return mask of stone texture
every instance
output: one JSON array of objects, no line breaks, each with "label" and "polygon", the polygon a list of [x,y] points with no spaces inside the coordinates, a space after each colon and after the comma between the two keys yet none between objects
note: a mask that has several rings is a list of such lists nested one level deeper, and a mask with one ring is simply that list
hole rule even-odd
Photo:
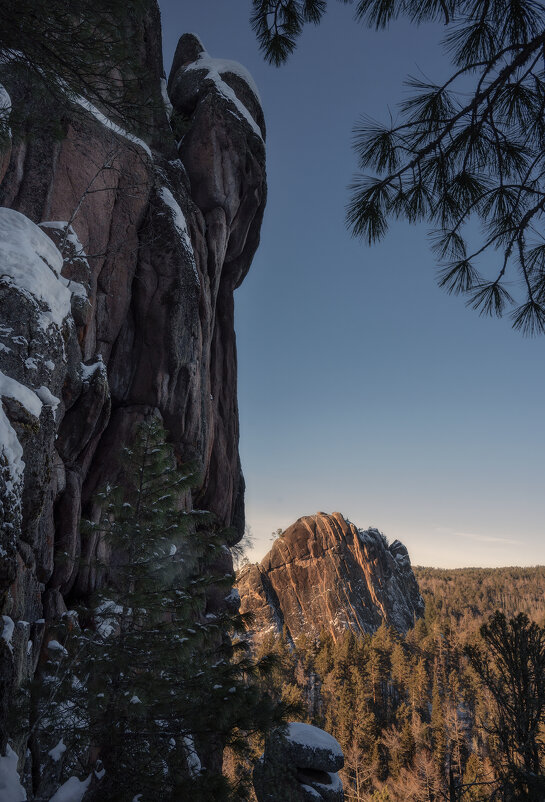
[{"label": "stone texture", "polygon": [[423,613],[424,607],[406,548],[398,540],[389,545],[377,529],[359,530],[339,513],[319,513],[299,519],[279,537],[261,563],[247,566],[238,574],[237,585],[241,599],[241,612],[251,612],[254,616],[253,630],[258,634],[287,631],[289,637],[294,638],[303,633],[318,633],[323,629],[328,630],[335,636],[347,628],[358,634],[375,631],[383,620],[404,634]]},{"label": "stone texture", "polygon": [[264,754],[256,763],[253,775],[253,782],[258,802],[329,802],[342,802],[344,797],[342,783],[336,772],[344,766],[344,758],[338,742],[329,734],[314,726],[297,722],[289,724],[286,729],[273,731],[266,740]]},{"label": "stone texture", "polygon": [[[0,370],[28,389],[45,388],[59,403],[43,403],[39,417],[32,416],[8,396],[1,396],[2,410],[21,443],[25,465],[23,486],[14,488],[0,450],[0,545],[0,612],[30,624],[61,615],[72,602],[88,597],[98,582],[94,564],[99,546],[93,536],[81,537],[80,515],[94,515],[93,497],[98,488],[117,477],[117,454],[130,439],[135,425],[153,410],[162,417],[180,462],[193,462],[201,479],[186,507],[210,510],[241,537],[244,530],[244,482],[240,468],[233,294],[246,275],[256,249],[266,198],[264,123],[256,97],[238,74],[210,80],[207,70],[191,70],[191,63],[204,51],[201,44],[188,55],[195,37],[183,37],[170,81],[174,91],[174,118],[183,121],[184,137],[172,132],[161,96],[162,54],[158,6],[150,1],[139,20],[140,54],[157,103],[151,105],[143,142],[120,133],[81,107],[66,118],[63,138],[53,138],[46,127],[13,144],[0,165],[0,204],[24,215],[63,252],[61,284],[71,292],[70,311],[62,321],[44,330],[36,298],[0,277]],[[0,712],[12,681],[29,671],[5,648],[0,654],[5,680],[0,686]],[[24,102],[24,88],[7,86],[14,105]],[[5,731],[0,731],[0,753],[5,746]],[[222,570],[232,569],[227,553]],[[259,133],[249,114],[259,117]]]}]

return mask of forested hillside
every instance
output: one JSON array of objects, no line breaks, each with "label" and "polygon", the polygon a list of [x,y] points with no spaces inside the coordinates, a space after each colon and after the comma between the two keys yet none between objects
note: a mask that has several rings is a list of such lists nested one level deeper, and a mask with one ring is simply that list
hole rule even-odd
[{"label": "forested hillside", "polygon": [[545,617],[545,566],[522,567],[442,569],[419,567],[412,567],[421,591],[425,599],[428,607],[433,606],[441,618],[447,618],[451,627],[464,632],[471,630],[477,631],[483,620],[497,609],[501,610],[509,618],[523,611],[533,620],[543,624]]},{"label": "forested hillside", "polygon": [[[441,570],[421,568],[415,570],[426,604],[425,614],[404,637],[383,624],[374,634],[358,637],[348,631],[336,639],[325,631],[318,637],[299,636],[293,649],[283,640],[268,635],[259,646],[261,654],[273,650],[282,659],[268,690],[302,706],[306,720],[323,727],[338,739],[347,758],[343,775],[346,800],[417,802],[443,800],[540,799],[544,796],[518,795],[506,785],[510,764],[522,760],[511,738],[508,754],[497,729],[498,721],[505,728],[513,723],[501,717],[499,708],[466,654],[467,646],[481,646],[492,669],[495,660],[478,631],[496,609],[504,611],[508,619],[521,611],[541,624],[545,617],[545,567],[523,568]],[[537,633],[542,655],[544,632],[521,619],[515,636]],[[543,742],[537,734],[538,758],[543,764]],[[544,733],[541,716],[540,734]]]}]

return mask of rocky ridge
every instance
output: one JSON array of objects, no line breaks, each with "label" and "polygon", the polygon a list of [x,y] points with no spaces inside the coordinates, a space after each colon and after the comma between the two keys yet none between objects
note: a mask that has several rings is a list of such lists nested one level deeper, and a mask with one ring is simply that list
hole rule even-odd
[{"label": "rocky ridge", "polygon": [[241,612],[252,612],[253,618],[252,630],[258,637],[268,632],[285,633],[292,639],[303,633],[316,635],[325,628],[335,637],[347,628],[359,635],[375,631],[384,622],[404,634],[424,612],[424,606],[405,546],[397,540],[388,545],[385,537],[376,529],[360,530],[337,512],[330,514],[321,512],[299,519],[278,537],[270,551],[260,563],[245,566],[238,575],[237,585],[241,600]]},{"label": "rocky ridge", "polygon": [[[1,719],[12,687],[34,672],[50,621],[63,614],[74,599],[86,599],[98,582],[94,564],[100,546],[95,536],[79,533],[81,516],[95,516],[95,492],[108,481],[115,481],[119,449],[128,442],[136,424],[150,413],[160,415],[180,461],[197,463],[201,484],[185,499],[186,508],[207,509],[215,513],[221,524],[234,527],[236,538],[244,532],[244,482],[238,452],[237,360],[233,317],[234,291],[244,279],[259,241],[259,232],[266,199],[265,129],[255,85],[242,66],[210,58],[196,35],[184,35],[179,42],[168,84],[170,100],[164,93],[160,20],[157,4],[149,3],[143,19],[138,20],[141,50],[138,56],[149,74],[157,102],[144,140],[124,130],[84,99],[65,120],[61,139],[45,130],[14,141],[0,164],[0,752],[7,742]],[[14,107],[24,102],[24,87],[6,85]],[[231,570],[228,549],[220,569]]]}]

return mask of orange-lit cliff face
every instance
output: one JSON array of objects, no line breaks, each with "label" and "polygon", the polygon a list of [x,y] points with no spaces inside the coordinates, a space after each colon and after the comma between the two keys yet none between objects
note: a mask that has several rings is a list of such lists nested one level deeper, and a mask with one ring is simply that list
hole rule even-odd
[{"label": "orange-lit cliff face", "polygon": [[327,629],[335,637],[347,628],[358,634],[375,631],[383,621],[404,633],[423,612],[424,606],[406,549],[398,540],[389,545],[377,529],[360,530],[338,513],[318,513],[300,518],[279,537],[261,563],[247,566],[241,571],[238,581],[242,612],[250,611],[255,615],[253,629],[258,633],[286,630],[292,639],[302,633],[313,634]]}]

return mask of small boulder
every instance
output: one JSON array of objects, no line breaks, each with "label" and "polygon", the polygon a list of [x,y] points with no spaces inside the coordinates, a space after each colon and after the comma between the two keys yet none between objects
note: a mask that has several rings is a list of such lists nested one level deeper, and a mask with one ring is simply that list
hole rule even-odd
[{"label": "small boulder", "polygon": [[344,797],[342,782],[336,772],[344,766],[343,753],[336,739],[317,727],[299,722],[291,723],[285,728],[274,731],[266,742],[264,754],[257,764],[254,770],[253,780],[258,802],[330,802],[342,802]]}]

